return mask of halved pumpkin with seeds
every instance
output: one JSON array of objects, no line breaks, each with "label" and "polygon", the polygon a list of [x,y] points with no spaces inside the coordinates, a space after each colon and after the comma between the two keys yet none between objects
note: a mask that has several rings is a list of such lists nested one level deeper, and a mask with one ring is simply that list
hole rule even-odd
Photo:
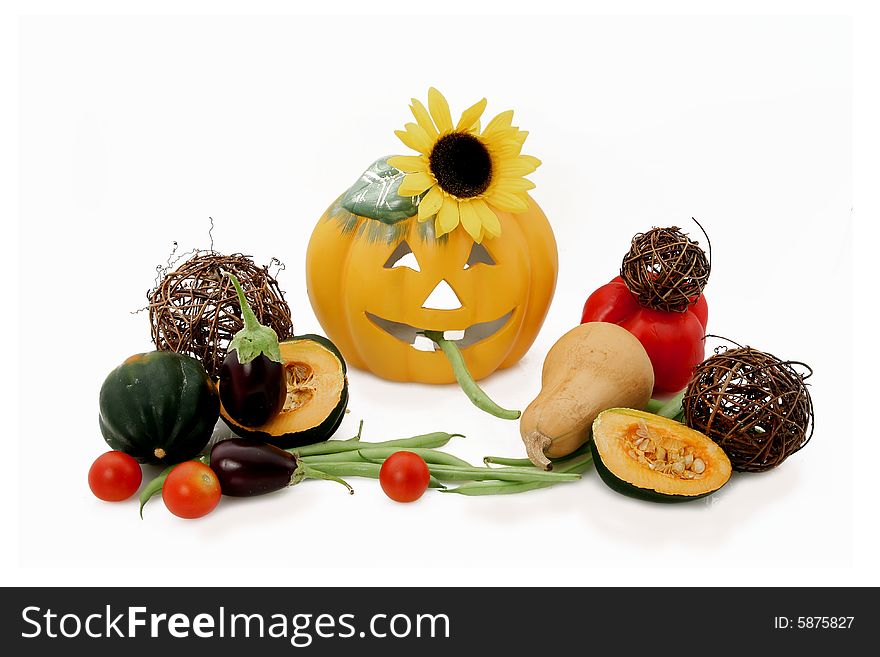
[{"label": "halved pumpkin with seeds", "polygon": [[345,361],[335,345],[329,340],[321,336],[308,334],[294,337],[279,343],[287,387],[287,396],[282,410],[264,424],[256,427],[246,427],[233,420],[221,405],[221,416],[235,433],[243,437],[257,439],[285,449],[327,440],[336,431],[344,416],[348,400],[348,386]]},{"label": "halved pumpkin with seeds", "polygon": [[721,448],[705,435],[667,418],[637,410],[617,408],[603,411],[593,423],[591,448],[598,473],[607,485],[618,492],[641,499],[660,502],[679,502],[700,498],[717,491],[727,482],[731,474],[731,463]]}]

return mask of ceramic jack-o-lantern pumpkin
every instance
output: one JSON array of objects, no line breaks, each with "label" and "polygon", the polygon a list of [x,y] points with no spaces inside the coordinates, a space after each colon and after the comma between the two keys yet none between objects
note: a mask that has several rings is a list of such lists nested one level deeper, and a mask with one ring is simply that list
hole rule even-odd
[{"label": "ceramic jack-o-lantern pumpkin", "polygon": [[330,206],[315,228],[308,247],[306,269],[309,297],[319,322],[350,364],[390,380],[444,383],[456,381],[451,366],[436,344],[424,335],[425,331],[441,332],[458,347],[472,376],[477,380],[517,362],[531,346],[541,326],[554,293],[558,266],[556,242],[546,217],[527,191],[535,186],[523,177],[541,164],[536,158],[520,154],[526,133],[511,125],[512,112],[501,113],[480,130],[480,118],[486,103],[485,99],[465,111],[457,124],[453,125],[447,102],[437,90],[430,89],[428,109],[414,98],[411,109],[417,121],[396,134],[419,155],[383,158],[374,163],[353,186]]}]

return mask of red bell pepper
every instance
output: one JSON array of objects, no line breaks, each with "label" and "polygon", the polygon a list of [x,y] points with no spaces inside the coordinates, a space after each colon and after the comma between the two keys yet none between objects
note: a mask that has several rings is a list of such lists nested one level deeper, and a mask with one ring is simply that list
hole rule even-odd
[{"label": "red bell pepper", "polygon": [[676,392],[686,386],[696,365],[704,360],[704,340],[708,314],[707,302],[702,294],[684,312],[662,311],[642,306],[627,287],[622,278],[618,276],[591,294],[584,307],[581,323],[597,321],[613,323],[621,326],[631,332],[643,345],[653,365],[655,377],[655,392],[666,393]]}]

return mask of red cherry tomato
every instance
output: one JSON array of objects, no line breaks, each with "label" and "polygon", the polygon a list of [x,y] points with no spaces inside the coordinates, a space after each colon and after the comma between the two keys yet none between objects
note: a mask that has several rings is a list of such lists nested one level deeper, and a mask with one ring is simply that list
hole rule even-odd
[{"label": "red cherry tomato", "polygon": [[167,508],[175,515],[182,518],[191,519],[198,518],[208,514],[216,507],[220,500],[221,494],[221,489],[219,481],[210,467],[197,461],[187,461],[174,467],[167,477],[162,489],[162,497]]},{"label": "red cherry tomato", "polygon": [[389,498],[399,502],[411,502],[420,498],[428,487],[430,478],[430,474],[427,464],[421,456],[412,452],[400,451],[393,454],[385,460],[380,469],[379,481],[383,490]]},{"label": "red cherry tomato", "polygon": [[89,486],[94,495],[102,500],[115,502],[129,499],[138,489],[142,480],[142,473],[140,465],[134,458],[120,451],[109,451],[97,458],[89,469],[88,478]]}]

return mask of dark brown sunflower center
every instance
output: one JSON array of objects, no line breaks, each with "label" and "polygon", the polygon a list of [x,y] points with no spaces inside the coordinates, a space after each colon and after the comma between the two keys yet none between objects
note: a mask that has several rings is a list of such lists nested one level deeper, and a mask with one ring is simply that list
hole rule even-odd
[{"label": "dark brown sunflower center", "polygon": [[459,198],[467,198],[480,195],[488,188],[492,175],[492,163],[490,155],[484,144],[470,133],[454,132],[440,137],[435,144],[429,157],[430,169],[440,187],[448,193]]}]

